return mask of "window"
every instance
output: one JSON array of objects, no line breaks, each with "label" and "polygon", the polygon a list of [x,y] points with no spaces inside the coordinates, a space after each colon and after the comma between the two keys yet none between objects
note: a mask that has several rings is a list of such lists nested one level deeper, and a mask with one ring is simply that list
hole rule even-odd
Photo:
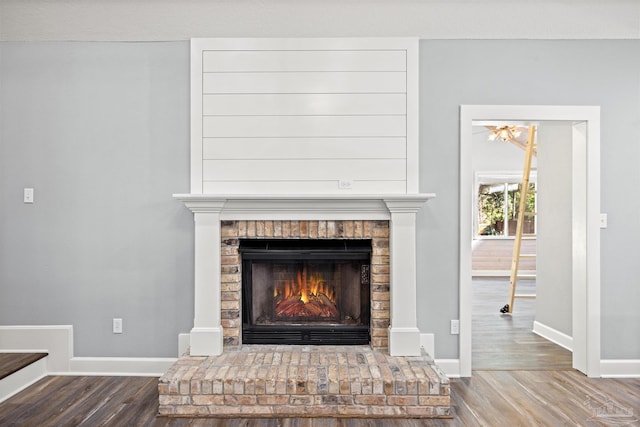
[{"label": "window", "polygon": [[[517,220],[520,203],[521,188],[520,177],[509,175],[478,175],[477,179],[475,227],[476,237],[513,237],[516,233]],[[525,216],[523,226],[523,235],[535,235],[536,229],[535,213],[536,209],[536,183],[535,176],[532,172],[525,208]]]}]

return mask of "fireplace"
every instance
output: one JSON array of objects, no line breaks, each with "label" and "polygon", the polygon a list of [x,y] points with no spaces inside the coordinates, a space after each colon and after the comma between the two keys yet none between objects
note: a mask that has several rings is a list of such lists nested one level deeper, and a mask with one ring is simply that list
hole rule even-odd
[{"label": "fireplace", "polygon": [[370,239],[356,240],[269,239],[241,239],[239,249],[242,259],[242,342],[246,344],[315,344],[319,345],[356,344],[370,344],[370,276],[372,243]]}]

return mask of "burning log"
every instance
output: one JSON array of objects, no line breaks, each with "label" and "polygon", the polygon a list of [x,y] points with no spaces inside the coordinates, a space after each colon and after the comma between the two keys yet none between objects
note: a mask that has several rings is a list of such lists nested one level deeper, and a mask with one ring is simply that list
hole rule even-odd
[{"label": "burning log", "polygon": [[324,294],[312,295],[308,297],[306,304],[299,295],[289,297],[276,304],[275,313],[278,317],[297,318],[339,318],[340,314],[334,303]]}]

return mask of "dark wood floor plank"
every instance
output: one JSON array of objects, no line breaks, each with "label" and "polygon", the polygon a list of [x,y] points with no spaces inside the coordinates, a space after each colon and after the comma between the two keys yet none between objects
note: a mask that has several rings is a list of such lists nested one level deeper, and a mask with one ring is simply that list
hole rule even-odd
[{"label": "dark wood floor plank", "polygon": [[[137,377],[130,380],[125,383],[121,381],[122,386],[118,387],[113,387],[114,392],[107,396],[99,395],[94,395],[92,400],[94,405],[99,404],[99,407],[94,411],[74,425],[83,426],[94,426],[111,425],[117,422],[123,425],[136,425],[140,419],[144,420],[157,412],[157,405],[154,399],[157,400],[157,392],[153,389],[157,384],[157,379],[146,377]],[[108,380],[104,379],[106,385]],[[87,404],[92,404],[87,400]]]},{"label": "dark wood floor plank", "polygon": [[[79,380],[75,377],[63,377],[46,377],[37,382],[0,405],[0,409],[7,403],[14,404],[16,408],[12,411],[4,410],[0,410],[0,425],[10,424],[23,425],[36,424],[46,419],[54,414],[56,407],[50,403],[55,400],[57,396],[65,395]],[[11,423],[7,423],[3,422],[4,416],[10,414]]]},{"label": "dark wood floor plank", "polygon": [[0,353],[0,380],[35,362],[47,356],[49,354],[43,352],[35,353],[15,353],[9,352],[7,353]]},{"label": "dark wood floor plank", "polygon": [[422,427],[546,425],[607,425],[606,420],[597,416],[598,405],[612,402],[633,411],[635,417],[627,420],[629,425],[639,425],[640,379],[590,379],[576,371],[498,371],[474,371],[474,377],[451,380],[453,419],[425,420],[345,419],[249,419],[179,418],[157,417],[158,398],[157,378],[135,377],[79,377],[63,376],[47,377],[0,404],[0,426],[51,426],[80,425],[84,426],[203,427]]}]

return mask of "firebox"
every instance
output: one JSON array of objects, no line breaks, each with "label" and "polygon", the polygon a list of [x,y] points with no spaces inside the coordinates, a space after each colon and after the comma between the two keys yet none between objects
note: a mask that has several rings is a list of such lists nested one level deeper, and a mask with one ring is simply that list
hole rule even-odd
[{"label": "firebox", "polygon": [[240,249],[242,260],[242,342],[246,344],[305,344],[328,345],[360,345],[369,343],[370,305],[370,275],[371,239],[364,240],[240,239]]}]

